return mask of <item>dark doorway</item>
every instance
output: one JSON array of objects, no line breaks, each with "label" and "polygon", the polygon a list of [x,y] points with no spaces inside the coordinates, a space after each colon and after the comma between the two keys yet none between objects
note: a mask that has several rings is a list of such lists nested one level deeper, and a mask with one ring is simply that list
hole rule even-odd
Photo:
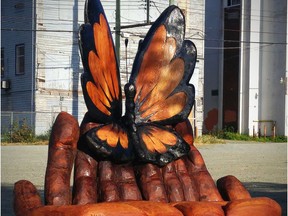
[{"label": "dark doorway", "polygon": [[236,6],[232,7],[224,8],[224,53],[223,76],[223,129],[227,129],[235,131],[239,130],[238,129],[238,95],[239,72],[240,50],[240,6]]}]

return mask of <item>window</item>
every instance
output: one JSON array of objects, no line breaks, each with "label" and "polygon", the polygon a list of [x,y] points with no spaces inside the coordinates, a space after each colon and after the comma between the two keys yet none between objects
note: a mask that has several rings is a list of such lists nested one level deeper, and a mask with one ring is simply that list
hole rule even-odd
[{"label": "window", "polygon": [[3,77],[4,76],[5,68],[4,51],[4,48],[1,48],[1,77]]},{"label": "window", "polygon": [[25,48],[24,44],[19,44],[21,45],[16,45],[16,57],[15,55],[16,63],[16,75],[21,75],[25,73]]},{"label": "window", "polygon": [[240,0],[227,0],[227,5],[228,7],[231,6],[239,5],[240,4]]}]

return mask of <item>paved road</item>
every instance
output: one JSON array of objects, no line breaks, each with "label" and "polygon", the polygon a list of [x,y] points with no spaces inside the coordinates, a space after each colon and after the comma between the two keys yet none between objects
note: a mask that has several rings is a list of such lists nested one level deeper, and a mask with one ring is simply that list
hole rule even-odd
[{"label": "paved road", "polygon": [[[266,196],[277,200],[281,205],[283,209],[283,216],[287,214],[287,144],[283,143],[234,143],[206,145],[197,146],[203,156],[210,173],[215,180],[226,175],[234,175],[242,181],[254,197]],[[1,215],[14,215],[12,207],[13,188],[13,184],[20,179],[25,179],[33,182],[40,191],[43,198],[43,193],[44,177],[47,158],[47,146],[1,146],[1,162],[2,166],[1,185]]]}]

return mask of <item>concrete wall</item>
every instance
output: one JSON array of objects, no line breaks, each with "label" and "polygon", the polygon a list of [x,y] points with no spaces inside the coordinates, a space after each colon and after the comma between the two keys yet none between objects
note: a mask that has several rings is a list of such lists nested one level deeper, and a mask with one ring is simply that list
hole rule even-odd
[{"label": "concrete wall", "polygon": [[[241,132],[252,134],[259,131],[264,134],[264,124],[267,129],[267,135],[272,135],[272,123],[268,122],[271,120],[276,122],[276,134],[284,135],[285,131],[285,86],[280,84],[281,77],[285,77],[286,57],[286,36],[287,30],[286,26],[287,20],[287,2],[280,0],[272,2],[268,1],[254,1],[250,3],[246,2],[246,10],[242,11],[244,15],[242,20],[244,29],[244,32],[249,32],[249,35],[243,32],[243,41],[250,40],[242,50],[242,88],[240,92],[242,99],[242,106],[239,111],[241,116]],[[245,65],[248,61],[249,67]],[[246,18],[251,16],[251,20]],[[246,73],[248,69],[249,74]]]},{"label": "concrete wall", "polygon": [[222,82],[223,76],[222,72],[223,38],[223,15],[222,13],[223,9],[222,0],[206,0],[205,9],[205,62],[204,69],[205,67],[204,82],[204,122],[203,124],[204,132],[217,130],[221,128],[222,110]]},{"label": "concrete wall", "polygon": [[260,72],[261,76],[259,82],[259,120],[272,120],[276,121],[276,132],[283,135],[284,133],[285,117],[285,88],[280,82],[281,77],[285,77],[285,73],[286,61],[285,56],[287,51],[285,46],[286,42],[286,37],[287,31],[286,27],[287,19],[287,1],[279,0],[272,1],[266,0],[262,3],[263,12],[262,15],[262,27],[261,31],[263,32],[261,36],[262,45],[260,58],[261,58],[262,67]]},{"label": "concrete wall", "polygon": [[[267,135],[272,135],[272,125],[269,121],[271,120],[276,122],[276,135],[287,135],[287,123],[285,126],[285,118],[287,118],[287,105],[284,104],[287,99],[287,80],[285,80],[287,68],[287,1],[283,0],[272,1],[266,0],[262,1],[258,0],[253,1],[243,0],[241,6],[241,43],[239,89],[239,120],[238,124],[239,132],[249,134],[258,133],[259,128],[263,136],[265,124],[267,131]],[[223,40],[222,36],[223,8],[225,1],[212,1],[206,0],[206,19],[205,26],[206,30],[205,51],[205,73],[204,96],[204,128],[208,131],[212,131],[218,129],[222,129],[221,121],[222,105],[222,81],[223,77],[222,66],[222,53],[221,49]],[[219,90],[218,96],[212,96],[211,91],[215,89]],[[280,82],[282,76],[283,83]]]}]

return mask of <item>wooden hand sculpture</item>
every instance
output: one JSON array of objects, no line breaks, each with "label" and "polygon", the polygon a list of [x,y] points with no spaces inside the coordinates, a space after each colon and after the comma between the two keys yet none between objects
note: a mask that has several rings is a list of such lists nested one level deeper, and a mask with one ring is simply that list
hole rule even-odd
[{"label": "wooden hand sculpture", "polygon": [[[258,216],[262,215],[281,216],[281,207],[274,201],[268,198],[251,198],[249,193],[244,187],[239,180],[232,176],[227,176],[217,181],[218,189],[207,170],[201,154],[193,145],[193,139],[191,127],[188,121],[182,122],[175,126],[175,130],[190,144],[191,149],[188,155],[172,162],[161,168],[151,164],[133,165],[129,163],[125,164],[114,164],[109,161],[97,161],[82,151],[76,150],[80,131],[77,121],[69,114],[62,112],[58,116],[53,127],[49,145],[48,159],[45,180],[45,206],[41,202],[41,198],[34,185],[30,181],[22,180],[15,183],[14,194],[14,208],[16,216],[35,215],[68,215],[86,216],[99,215],[103,216],[122,215],[169,215],[178,216],[183,215],[187,216],[196,215],[228,215],[245,216],[249,215]],[[70,178],[73,165],[74,165],[74,178],[73,193],[70,189]]]},{"label": "wooden hand sculpture", "polygon": [[[88,111],[83,120],[80,129],[76,120],[68,113],[60,113],[53,126],[49,147],[48,161],[45,179],[45,205],[41,204],[40,197],[32,183],[25,181],[16,182],[14,191],[15,197],[14,207],[16,215],[85,215],[92,216],[131,215],[135,216],[146,215],[187,215],[255,215],[281,215],[281,207],[274,201],[267,198],[251,198],[249,193],[235,177],[228,176],[218,180],[218,189],[211,177],[199,152],[194,146],[191,126],[187,118],[193,106],[195,93],[194,86],[189,83],[196,63],[197,54],[195,45],[190,41],[185,39],[185,19],[181,9],[175,6],[169,6],[152,25],[137,52],[129,81],[125,86],[125,113],[122,117],[122,94],[120,80],[120,74],[110,29],[100,0],[87,0],[85,7],[85,22],[80,29],[80,48],[84,70],[81,78],[83,94]],[[74,164],[74,176],[73,193],[70,192],[70,176]]]}]

